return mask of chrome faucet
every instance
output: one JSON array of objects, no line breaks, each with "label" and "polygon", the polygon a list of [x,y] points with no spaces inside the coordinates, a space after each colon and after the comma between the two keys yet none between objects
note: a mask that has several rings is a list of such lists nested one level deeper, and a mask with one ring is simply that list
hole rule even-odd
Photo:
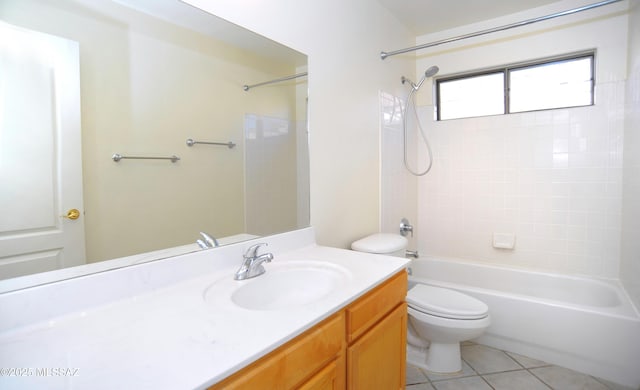
[{"label": "chrome faucet", "polygon": [[405,237],[409,232],[411,235],[412,238],[413,236],[413,227],[406,218],[402,218],[400,225],[400,234]]},{"label": "chrome faucet", "polygon": [[203,249],[207,249],[220,246],[219,245],[218,240],[204,232],[200,232],[200,236],[201,235],[203,239],[199,239],[195,242]]},{"label": "chrome faucet", "polygon": [[269,245],[265,243],[259,243],[249,247],[243,257],[243,263],[236,273],[234,277],[235,280],[243,280],[255,277],[261,275],[266,271],[262,264],[265,262],[271,262],[273,255],[272,253],[267,253],[260,255],[257,254],[259,248],[263,245]]}]

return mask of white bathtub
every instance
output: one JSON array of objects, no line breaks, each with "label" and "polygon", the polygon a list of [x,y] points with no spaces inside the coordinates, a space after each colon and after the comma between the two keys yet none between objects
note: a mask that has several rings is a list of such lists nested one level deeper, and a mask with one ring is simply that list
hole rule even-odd
[{"label": "white bathtub", "polygon": [[444,260],[429,258],[419,258],[411,263],[410,287],[416,283],[421,283],[450,288],[457,290],[480,299],[489,306],[492,322],[486,333],[476,340],[483,344],[528,356],[635,388],[640,388],[640,317],[619,282],[528,271],[455,260]]}]

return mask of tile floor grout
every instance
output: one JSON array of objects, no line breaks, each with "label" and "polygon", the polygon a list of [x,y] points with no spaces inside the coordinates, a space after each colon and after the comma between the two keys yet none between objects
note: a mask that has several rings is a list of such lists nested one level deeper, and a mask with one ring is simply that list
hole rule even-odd
[{"label": "tile floor grout", "polygon": [[[516,364],[521,368],[516,369],[486,373],[489,375],[505,373],[511,372],[526,371],[535,377],[541,382],[549,389],[554,390],[554,389],[533,373],[527,368],[519,362],[508,353],[506,351],[502,351]],[[485,379],[483,375],[479,373],[467,362],[463,358],[462,360],[469,365],[476,375],[481,377],[486,384],[492,389],[495,390],[495,388]],[[537,366],[536,368],[553,366],[550,363],[545,365]]]},{"label": "tile floor grout", "polygon": [[[428,373],[423,369],[407,364],[407,390],[454,390],[481,389],[492,390],[515,389],[522,390],[533,389],[558,390],[625,390],[626,388],[592,376],[580,373],[521,355],[474,343],[464,343],[462,349],[462,355],[463,367],[460,373],[448,375],[442,374]],[[417,372],[422,378],[416,379]],[[412,369],[414,377],[410,376]]]}]

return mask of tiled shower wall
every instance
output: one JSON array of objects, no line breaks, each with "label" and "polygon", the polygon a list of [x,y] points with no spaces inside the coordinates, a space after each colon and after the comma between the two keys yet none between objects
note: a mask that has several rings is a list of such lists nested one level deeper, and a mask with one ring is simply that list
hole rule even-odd
[{"label": "tiled shower wall", "polygon": [[[586,50],[596,50],[596,104],[591,106],[435,122],[429,92],[421,93],[422,117],[432,144],[435,160],[432,172],[418,182],[418,216],[419,248],[422,255],[464,259],[544,271],[618,278],[621,270],[621,248],[623,184],[623,156],[625,124],[625,86],[627,78],[628,36],[629,18],[626,1],[587,13],[560,18],[547,23],[504,32],[498,37],[485,36],[464,44],[450,44],[447,51],[434,49],[417,58],[417,72],[437,63],[442,76]],[[578,1],[565,1],[508,16],[418,38],[419,44],[571,8]],[[497,249],[492,246],[493,233],[515,234],[514,249]]]},{"label": "tiled shower wall", "polygon": [[[419,182],[419,201],[418,206],[420,234],[419,242],[421,253],[433,256],[454,257],[472,260],[560,272],[617,277],[619,272],[622,194],[622,163],[624,120],[624,81],[615,81],[597,85],[597,105],[593,106],[436,122],[432,120],[433,107],[423,107],[422,116],[427,123],[435,159],[433,172]],[[492,246],[493,233],[510,233],[516,236],[514,249],[497,249]]]},{"label": "tiled shower wall", "polygon": [[[415,224],[417,182],[405,169],[403,165],[403,129],[402,114],[404,107],[404,100],[387,92],[380,92],[379,99],[380,103],[381,147],[381,212],[380,231],[386,233],[398,233],[401,218],[407,218],[409,222]],[[410,148],[411,160],[415,160],[415,142],[410,142],[414,146]],[[415,248],[415,241],[409,236],[409,249]]]},{"label": "tiled shower wall", "polygon": [[[297,167],[296,163],[297,153],[296,132],[297,128],[295,122],[289,119],[257,114],[245,114],[244,122],[245,174],[245,233],[262,236],[290,230],[298,228],[297,208]],[[276,181],[278,185],[272,185]]]}]

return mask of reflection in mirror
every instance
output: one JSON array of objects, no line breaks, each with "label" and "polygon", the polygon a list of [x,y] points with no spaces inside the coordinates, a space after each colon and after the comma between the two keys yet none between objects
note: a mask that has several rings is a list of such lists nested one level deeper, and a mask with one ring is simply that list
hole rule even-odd
[{"label": "reflection in mirror", "polygon": [[[201,249],[195,244],[201,230],[225,243],[309,226],[308,181],[308,151],[306,117],[307,77],[296,77],[246,90],[242,87],[306,72],[306,56],[176,0],[101,0],[5,0],[0,3],[0,175],[0,280],[129,256],[124,265]],[[126,157],[151,157],[155,159],[111,159],[116,153]],[[84,265],[88,273],[97,268]],[[187,138],[198,142],[187,146]]]}]

